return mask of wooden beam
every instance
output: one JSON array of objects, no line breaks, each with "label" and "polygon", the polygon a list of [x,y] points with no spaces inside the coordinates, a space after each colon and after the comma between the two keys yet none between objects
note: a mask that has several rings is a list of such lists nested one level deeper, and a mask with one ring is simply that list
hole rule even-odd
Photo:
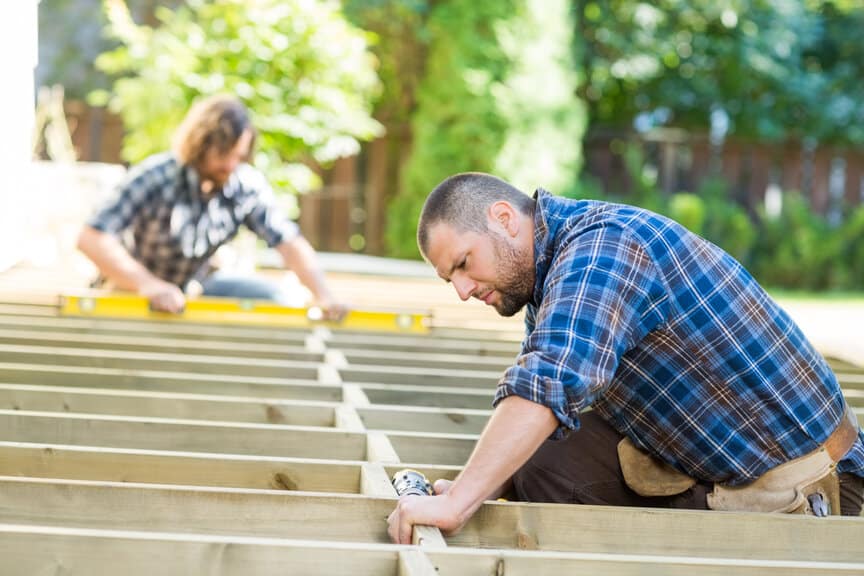
[{"label": "wooden beam", "polygon": [[386,434],[399,457],[399,461],[413,465],[418,464],[451,465],[461,466],[467,461],[473,449],[477,439],[477,435],[445,435],[413,434],[406,432],[390,432]]},{"label": "wooden beam", "polygon": [[340,370],[344,381],[362,383],[370,382],[375,383],[385,383],[461,387],[484,388],[493,391],[502,374],[501,371],[457,370],[412,367],[408,366],[352,366]]},{"label": "wooden beam", "polygon": [[[364,544],[277,538],[261,538],[226,535],[198,535],[173,532],[151,532],[0,524],[0,552],[4,559],[4,574],[19,576],[54,573],[59,570],[71,574],[109,573],[130,576],[186,576],[190,574],[281,573],[344,576],[398,576],[400,554],[418,549],[388,544]],[[503,574],[509,576],[534,576],[565,574],[600,574],[615,576],[834,576],[862,573],[862,563],[765,561],[745,559],[735,560],[715,558],[672,558],[656,555],[613,555],[503,550],[471,550],[450,548],[441,550],[423,550],[424,555],[440,574]]]},{"label": "wooden beam", "polygon": [[182,324],[169,322],[120,320],[85,318],[17,316],[0,315],[0,327],[7,330],[26,329],[51,333],[57,331],[74,332],[79,334],[157,337],[165,337],[198,341],[215,340],[219,341],[234,340],[252,344],[272,345],[277,344],[294,345],[298,346],[304,343],[308,330],[276,329],[198,324]]},{"label": "wooden beam", "polygon": [[339,405],[332,402],[320,402],[182,393],[76,387],[44,386],[0,383],[0,409],[149,417],[297,425],[306,426],[334,426],[336,409]]},{"label": "wooden beam", "polygon": [[405,352],[374,350],[353,350],[342,352],[350,367],[367,366],[377,367],[381,365],[392,366],[404,366],[440,370],[449,370],[472,371],[482,370],[503,373],[511,363],[511,359],[478,357],[467,354],[452,354],[433,353],[418,350]]},{"label": "wooden beam", "polygon": [[364,383],[360,385],[372,404],[379,405],[407,405],[431,407],[474,409],[490,409],[494,395],[494,389],[484,388],[458,388],[454,387],[416,384],[386,384]]},{"label": "wooden beam", "polygon": [[[120,574],[126,576],[188,576],[194,574],[326,574],[330,576],[399,576],[399,555],[405,546],[316,542],[302,539],[260,538],[246,538],[230,536],[203,536],[170,532],[156,533],[16,525],[0,525],[0,554],[3,558],[3,573],[8,576],[30,576],[38,574]],[[293,520],[285,518],[285,523],[292,524]]]},{"label": "wooden beam", "polygon": [[[460,533],[447,539],[449,547],[517,548],[529,541],[537,550],[592,553],[815,562],[840,562],[861,563],[861,521],[857,518],[834,517],[825,519],[781,514],[728,513],[593,506],[576,506],[490,502],[483,505]],[[161,531],[248,536],[273,536],[319,540],[377,543],[388,543],[385,520],[394,507],[395,499],[285,492],[215,489],[0,478],[0,515],[10,524],[47,524],[70,527]]]},{"label": "wooden beam", "polygon": [[0,330],[0,345],[12,345],[75,348],[137,352],[164,353],[245,358],[262,358],[310,362],[321,362],[325,359],[323,354],[308,351],[303,344],[290,345],[252,344],[245,342],[234,342],[229,339],[200,341],[192,339],[169,338],[162,336],[129,336],[113,334],[107,335],[91,335],[65,331],[44,332],[18,329],[19,330]]},{"label": "wooden beam", "polygon": [[398,336],[373,334],[361,335],[346,333],[337,333],[328,339],[328,346],[342,350],[349,354],[353,351],[415,352],[420,351],[444,354],[460,354],[486,358],[514,359],[519,350],[519,342],[493,342],[472,338],[461,339],[439,338],[433,335],[423,337],[411,336]]},{"label": "wooden beam", "polygon": [[346,460],[364,460],[366,456],[366,434],[334,429],[298,426],[210,422],[188,420],[65,414],[0,410],[0,438],[9,441],[22,442],[165,450],[313,458],[324,455],[328,458]]},{"label": "wooden beam", "polygon": [[310,378],[316,378],[319,364],[314,362],[286,361],[262,359],[251,360],[242,358],[181,354],[87,350],[71,348],[9,345],[0,345],[0,362],[24,362],[51,365],[68,365],[95,368],[150,369],[156,368],[168,371],[185,371],[203,374],[236,374],[248,376]]},{"label": "wooden beam", "polygon": [[[0,475],[97,481],[210,486],[233,488],[310,491],[344,493],[360,493],[361,462],[264,456],[254,456],[210,453],[71,446],[67,445],[0,442]],[[446,470],[438,470],[439,474],[454,474]]]},{"label": "wooden beam", "polygon": [[823,519],[796,515],[674,510],[642,508],[564,505],[496,502],[484,504],[462,532],[448,539],[449,546],[521,548],[616,554],[641,554],[671,556],[841,562],[862,562],[860,543],[863,527],[859,518],[834,517]]},{"label": "wooden beam", "polygon": [[371,406],[358,408],[358,414],[367,428],[377,430],[406,431],[445,433],[479,434],[483,429],[491,414],[491,410],[478,410],[455,408],[421,407],[407,406]]},{"label": "wooden beam", "polygon": [[72,387],[121,388],[131,390],[139,390],[233,395],[254,397],[333,401],[342,401],[342,385],[325,384],[313,379],[258,377],[241,375],[207,374],[161,370],[141,370],[121,368],[91,368],[79,366],[60,365],[52,366],[26,363],[0,362],[0,379],[14,383],[52,385]]}]

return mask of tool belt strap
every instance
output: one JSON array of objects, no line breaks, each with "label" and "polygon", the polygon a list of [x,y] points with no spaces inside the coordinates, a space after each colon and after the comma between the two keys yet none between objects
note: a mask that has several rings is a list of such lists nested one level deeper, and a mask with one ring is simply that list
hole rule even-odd
[{"label": "tool belt strap", "polygon": [[829,502],[833,513],[839,513],[839,486],[835,469],[837,464],[851,448],[858,435],[858,423],[853,411],[847,406],[840,424],[824,443],[815,451],[777,466],[747,485],[734,487],[715,484],[713,492],[706,497],[709,508],[717,510],[799,513],[807,513],[808,507],[806,499],[808,495],[818,492]]}]

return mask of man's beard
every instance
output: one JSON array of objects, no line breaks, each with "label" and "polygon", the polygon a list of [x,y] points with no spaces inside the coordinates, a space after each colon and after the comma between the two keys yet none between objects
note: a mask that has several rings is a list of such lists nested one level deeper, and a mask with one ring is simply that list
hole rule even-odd
[{"label": "man's beard", "polygon": [[493,306],[501,316],[508,317],[515,315],[530,301],[533,295],[535,274],[532,258],[525,252],[511,246],[504,239],[493,236],[493,243],[499,275],[495,288],[500,293],[500,301]]}]

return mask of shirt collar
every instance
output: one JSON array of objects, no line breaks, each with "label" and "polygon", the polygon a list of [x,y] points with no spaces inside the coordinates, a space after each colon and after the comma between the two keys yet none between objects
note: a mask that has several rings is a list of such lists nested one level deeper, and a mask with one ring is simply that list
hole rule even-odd
[{"label": "shirt collar", "polygon": [[534,243],[535,265],[535,283],[533,297],[533,302],[536,306],[542,300],[543,288],[554,248],[553,241],[554,233],[550,229],[547,214],[550,202],[553,197],[551,193],[542,188],[538,188],[533,195],[536,202],[534,217]]},{"label": "shirt collar", "polygon": [[[201,180],[200,175],[195,167],[191,163],[184,166],[186,177],[186,183],[190,194],[199,199],[204,199],[201,190]],[[219,188],[215,189],[214,194],[208,197],[221,196],[227,198],[231,198],[235,192],[235,184],[236,170],[225,184]]]}]

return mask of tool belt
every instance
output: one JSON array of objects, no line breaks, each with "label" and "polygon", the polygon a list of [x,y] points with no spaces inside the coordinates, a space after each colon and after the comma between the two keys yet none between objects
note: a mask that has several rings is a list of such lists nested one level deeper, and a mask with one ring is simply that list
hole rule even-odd
[{"label": "tool belt", "polygon": [[[820,516],[840,513],[839,488],[836,465],[851,448],[858,435],[858,423],[853,411],[848,406],[838,427],[819,448],[810,453],[772,468],[756,480],[743,486],[725,486],[718,483],[707,497],[708,507],[714,510],[794,513]],[[638,449],[627,437],[618,444],[618,455],[625,481],[629,487],[642,496],[669,496],[681,493],[695,485],[696,480]]]}]

